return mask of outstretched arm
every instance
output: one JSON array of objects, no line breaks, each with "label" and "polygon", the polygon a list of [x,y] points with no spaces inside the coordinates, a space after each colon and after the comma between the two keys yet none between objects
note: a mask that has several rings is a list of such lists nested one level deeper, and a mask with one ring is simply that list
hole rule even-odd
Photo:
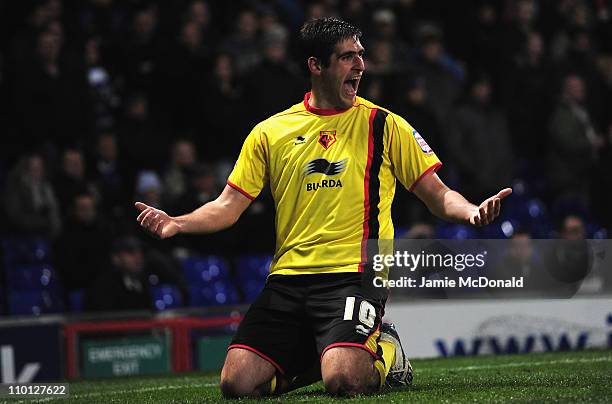
[{"label": "outstretched arm", "polygon": [[170,216],[163,211],[152,207],[140,202],[136,202],[135,206],[140,212],[137,220],[148,232],[161,238],[168,238],[180,233],[211,233],[222,230],[234,224],[250,204],[251,200],[227,185],[220,196],[216,199],[187,214],[174,217]]},{"label": "outstretched arm", "polygon": [[420,179],[413,191],[425,204],[433,214],[449,222],[469,224],[480,227],[493,222],[495,218],[499,216],[501,207],[501,200],[512,193],[512,188],[505,188],[495,195],[486,199],[478,206],[469,202],[459,193],[448,188],[442,181],[437,174],[431,173]]}]

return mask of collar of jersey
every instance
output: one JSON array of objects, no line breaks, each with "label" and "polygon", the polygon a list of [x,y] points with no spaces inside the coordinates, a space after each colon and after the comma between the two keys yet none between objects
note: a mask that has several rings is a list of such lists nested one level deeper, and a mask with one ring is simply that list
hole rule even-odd
[{"label": "collar of jersey", "polygon": [[304,105],[306,110],[314,114],[327,116],[332,115],[340,114],[350,109],[352,107],[341,109],[332,108],[328,109],[318,108],[310,105],[309,100],[311,96],[311,92],[306,92],[304,99]]}]

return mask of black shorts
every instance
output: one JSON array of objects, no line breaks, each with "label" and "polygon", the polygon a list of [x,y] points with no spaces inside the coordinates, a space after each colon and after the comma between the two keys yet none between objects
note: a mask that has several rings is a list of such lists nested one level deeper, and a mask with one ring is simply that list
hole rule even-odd
[{"label": "black shorts", "polygon": [[384,311],[385,299],[367,292],[368,287],[362,284],[362,273],[335,273],[331,274],[296,275],[282,275],[270,276],[263,290],[246,314],[228,349],[241,348],[252,351],[272,364],[280,374],[290,377],[298,375],[319,365],[320,358],[330,348],[340,346],[349,346],[361,348],[370,353],[374,358],[379,359],[381,354],[378,342],[380,335],[379,328]]}]

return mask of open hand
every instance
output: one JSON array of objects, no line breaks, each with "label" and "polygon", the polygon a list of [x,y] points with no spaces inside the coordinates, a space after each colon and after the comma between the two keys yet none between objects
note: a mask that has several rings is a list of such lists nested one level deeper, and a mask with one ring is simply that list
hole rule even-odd
[{"label": "open hand", "polygon": [[512,193],[512,188],[504,188],[498,193],[482,202],[479,206],[470,216],[469,222],[473,225],[479,227],[492,223],[499,215],[501,207],[501,200]]},{"label": "open hand", "polygon": [[178,233],[179,227],[174,218],[169,216],[163,211],[152,207],[140,202],[136,202],[135,206],[140,212],[137,219],[140,225],[150,233],[162,239],[174,236]]}]

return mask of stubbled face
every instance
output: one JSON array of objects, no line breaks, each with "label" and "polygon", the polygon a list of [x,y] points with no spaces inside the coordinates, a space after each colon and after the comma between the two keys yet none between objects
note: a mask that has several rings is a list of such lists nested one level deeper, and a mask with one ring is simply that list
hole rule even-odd
[{"label": "stubbled face", "polygon": [[354,38],[349,38],[337,44],[335,49],[330,58],[330,63],[328,67],[322,67],[321,72],[322,89],[328,101],[338,108],[349,108],[355,103],[355,99],[361,78],[365,68],[363,57],[364,53],[364,49],[359,40]]}]

